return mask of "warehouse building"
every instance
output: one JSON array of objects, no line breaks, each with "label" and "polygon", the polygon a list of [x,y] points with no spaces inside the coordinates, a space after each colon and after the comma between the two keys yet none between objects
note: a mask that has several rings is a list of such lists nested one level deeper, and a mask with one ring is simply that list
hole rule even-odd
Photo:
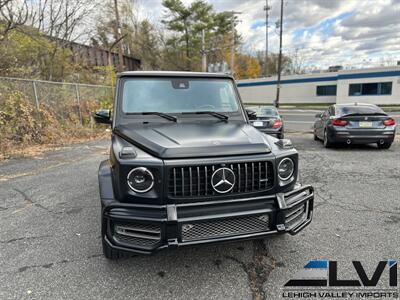
[{"label": "warehouse building", "polygon": [[[282,76],[281,80],[280,103],[283,104],[327,104],[353,102],[373,103],[380,105],[400,105],[400,66],[394,66],[392,67],[370,68],[354,70],[339,70],[332,72],[318,73],[298,75]],[[277,77],[269,77],[256,79],[238,80],[237,84],[244,104],[272,104],[276,97]]]}]

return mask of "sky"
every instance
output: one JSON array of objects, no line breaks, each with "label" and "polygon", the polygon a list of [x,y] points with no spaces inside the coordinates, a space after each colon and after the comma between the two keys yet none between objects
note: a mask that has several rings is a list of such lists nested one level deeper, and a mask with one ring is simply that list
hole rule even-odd
[{"label": "sky", "polygon": [[[284,0],[283,50],[286,54],[297,57],[308,69],[324,69],[332,65],[342,65],[346,68],[371,67],[395,64],[400,58],[400,0]],[[242,51],[252,54],[259,50],[265,50],[265,38],[266,32],[264,7],[266,0],[208,0],[207,2],[213,5],[216,11],[235,11],[242,12],[239,16],[240,22],[236,27],[243,39]],[[268,24],[269,44],[269,51],[277,52],[279,44],[279,30],[276,26],[280,12],[280,0],[268,0],[271,10]],[[162,0],[137,0],[142,15],[158,23],[163,14]],[[194,0],[182,0],[187,5]]]}]

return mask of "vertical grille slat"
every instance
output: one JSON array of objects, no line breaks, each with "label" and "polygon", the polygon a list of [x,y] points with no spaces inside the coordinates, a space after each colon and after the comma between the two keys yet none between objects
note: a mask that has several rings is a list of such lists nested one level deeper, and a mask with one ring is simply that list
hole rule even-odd
[{"label": "vertical grille slat", "polygon": [[254,182],[255,174],[254,163],[252,163],[252,191],[254,191]]},{"label": "vertical grille slat", "polygon": [[174,196],[177,196],[177,192],[176,177],[176,170],[174,167],[173,172],[173,180],[174,184],[173,182],[174,190]]},{"label": "vertical grille slat", "polygon": [[198,193],[196,194],[200,195],[200,169],[198,165],[197,168],[197,181]]},{"label": "vertical grille slat", "polygon": [[272,167],[272,162],[266,161],[243,162],[226,164],[221,163],[219,164],[197,165],[178,167],[172,167],[169,172],[168,187],[168,197],[179,198],[196,198],[210,196],[224,196],[214,190],[211,183],[212,175],[216,170],[223,167],[231,169],[235,175],[235,186],[230,190],[229,194],[238,194],[250,192],[259,192],[270,189],[273,185],[274,181]]},{"label": "vertical grille slat", "polygon": [[265,183],[265,187],[269,186],[268,185],[268,179],[269,181],[268,176],[267,172],[268,172],[267,162],[265,162],[265,179],[264,177]]},{"label": "vertical grille slat", "polygon": [[184,168],[181,168],[182,182],[182,196],[186,195],[185,194],[185,191],[184,186],[185,188],[184,177]]},{"label": "vertical grille slat", "polygon": [[241,164],[239,162],[238,167],[238,178],[239,176],[238,181],[238,192],[240,192],[241,184],[241,170],[240,172],[241,168]]},{"label": "vertical grille slat", "polygon": [[[230,167],[230,169],[234,172],[233,164],[231,164]],[[234,188],[232,188],[230,192],[231,193],[235,192],[234,191]],[[236,181],[235,184],[236,186]],[[236,177],[236,174],[235,175]]]},{"label": "vertical grille slat", "polygon": [[192,177],[192,167],[189,167],[189,184],[190,196],[194,195],[193,194],[193,190]]},{"label": "vertical grille slat", "polygon": [[246,193],[247,189],[248,176],[247,163],[245,163],[245,191]]},{"label": "vertical grille slat", "polygon": [[208,184],[208,178],[207,171],[208,173],[207,166],[205,166],[205,184],[204,182],[205,188],[205,195],[209,194],[208,193],[208,188],[207,190]]}]

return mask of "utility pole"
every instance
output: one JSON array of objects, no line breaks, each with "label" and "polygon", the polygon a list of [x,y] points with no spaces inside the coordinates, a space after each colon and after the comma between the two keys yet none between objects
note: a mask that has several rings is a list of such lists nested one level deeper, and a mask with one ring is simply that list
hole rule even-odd
[{"label": "utility pole", "polygon": [[284,0],[281,0],[280,22],[280,38],[279,49],[278,66],[278,70],[277,87],[277,91],[276,96],[275,105],[278,109],[279,105],[280,95],[281,75],[282,63],[282,44],[283,24],[283,14]]},{"label": "utility pole", "polygon": [[[115,13],[116,25],[115,31],[116,39],[116,40],[120,42],[121,40],[121,29],[119,13],[118,8],[118,4],[117,0],[114,0]],[[123,45],[119,44],[118,49],[118,54],[119,62],[117,70],[120,72],[124,70],[124,64],[123,57],[124,59],[122,46]]]},{"label": "utility pole", "polygon": [[266,6],[265,4],[264,9],[266,12],[266,32],[265,49],[265,77],[269,76],[268,75],[268,29],[269,15],[269,11],[271,8],[268,4],[268,0],[266,0]]},{"label": "utility pole", "polygon": [[202,63],[202,72],[207,72],[207,57],[205,49],[205,31],[206,30],[202,29],[202,47],[201,51]]},{"label": "utility pole", "polygon": [[231,61],[230,67],[231,69],[231,73],[234,77],[235,55],[235,15],[240,14],[242,13],[240,12],[238,12],[232,11],[231,28],[232,26],[232,36]]}]

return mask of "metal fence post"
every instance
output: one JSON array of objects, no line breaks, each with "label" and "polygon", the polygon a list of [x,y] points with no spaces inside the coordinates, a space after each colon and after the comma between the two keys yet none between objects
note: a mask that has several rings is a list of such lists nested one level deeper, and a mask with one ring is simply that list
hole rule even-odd
[{"label": "metal fence post", "polygon": [[76,98],[78,106],[78,111],[81,125],[83,125],[83,119],[81,110],[80,97],[79,88],[78,84],[75,84],[76,94]]},{"label": "metal fence post", "polygon": [[40,107],[38,95],[37,90],[36,82],[34,81],[32,81],[34,93],[35,100],[37,111],[39,112]]}]

